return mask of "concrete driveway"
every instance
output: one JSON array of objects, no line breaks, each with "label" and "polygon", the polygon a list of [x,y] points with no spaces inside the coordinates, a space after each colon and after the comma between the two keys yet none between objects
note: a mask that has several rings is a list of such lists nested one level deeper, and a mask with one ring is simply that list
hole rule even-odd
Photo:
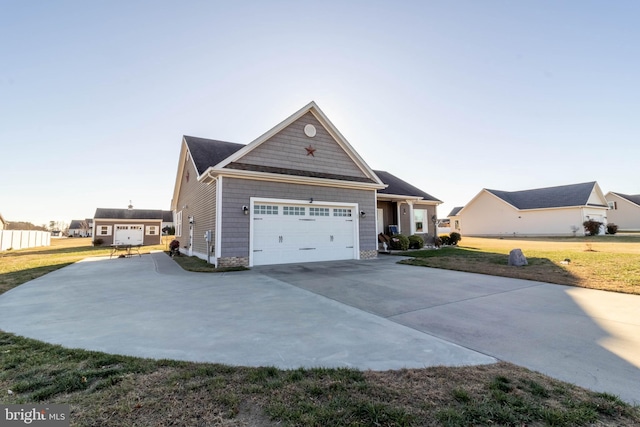
[{"label": "concrete driveway", "polygon": [[284,368],[323,366],[381,370],[442,365],[454,366],[491,363],[498,359],[509,361],[594,390],[613,393],[630,402],[640,401],[640,297],[482,275],[398,265],[396,257],[382,257],[378,260],[335,262],[258,267],[250,271],[221,274],[185,273],[163,253],[149,255],[124,259],[91,258],[31,281],[0,296],[0,328],[8,332],[73,347],[146,357],[214,362],[253,366],[269,365]]}]

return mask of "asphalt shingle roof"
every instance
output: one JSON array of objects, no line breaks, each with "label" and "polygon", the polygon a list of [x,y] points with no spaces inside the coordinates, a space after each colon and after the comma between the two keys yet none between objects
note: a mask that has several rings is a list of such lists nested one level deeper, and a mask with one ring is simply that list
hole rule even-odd
[{"label": "asphalt shingle roof", "polygon": [[97,208],[94,217],[100,219],[137,219],[142,220],[146,219],[155,220],[159,220],[163,219],[163,210],[132,209],[103,208]]},{"label": "asphalt shingle roof", "polygon": [[404,181],[390,173],[385,171],[373,170],[383,183],[388,185],[387,188],[378,190],[379,194],[399,195],[406,196],[421,197],[425,200],[430,201],[442,202],[440,200]]},{"label": "asphalt shingle roof", "polygon": [[596,182],[589,182],[584,183],[552,187],[511,192],[498,190],[485,190],[500,198],[518,209],[538,209],[559,207],[582,206],[586,206]]},{"label": "asphalt shingle roof", "polygon": [[196,167],[199,176],[210,167],[216,165],[244,147],[245,145],[241,144],[188,136],[183,136],[186,142]]},{"label": "asphalt shingle roof", "polygon": [[614,194],[618,195],[620,197],[628,200],[636,204],[636,205],[640,205],[640,194],[638,195],[628,195],[614,192]]}]

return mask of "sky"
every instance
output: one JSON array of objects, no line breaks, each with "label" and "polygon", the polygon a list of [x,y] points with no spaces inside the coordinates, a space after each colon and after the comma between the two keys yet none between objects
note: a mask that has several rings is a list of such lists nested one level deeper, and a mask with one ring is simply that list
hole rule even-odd
[{"label": "sky", "polygon": [[96,208],[115,208],[170,209],[182,136],[188,135],[248,144],[313,100],[372,169],[386,170],[443,201],[437,212],[442,219],[456,206],[463,206],[484,188],[512,191],[597,181],[604,193],[640,194],[640,2],[635,0],[397,1],[213,1],[46,1],[0,0],[0,213],[7,221],[28,221],[38,225],[93,217]]}]

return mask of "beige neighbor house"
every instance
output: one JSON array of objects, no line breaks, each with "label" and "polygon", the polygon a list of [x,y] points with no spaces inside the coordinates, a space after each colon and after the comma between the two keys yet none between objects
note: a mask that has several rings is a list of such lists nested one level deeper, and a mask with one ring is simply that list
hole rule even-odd
[{"label": "beige neighbor house", "polygon": [[596,220],[606,225],[608,208],[607,201],[596,181],[585,183],[512,192],[506,191],[483,189],[465,207],[454,209],[450,215],[452,230],[468,236],[522,236],[585,235],[583,223],[588,220]]},{"label": "beige neighbor house", "polygon": [[135,246],[152,245],[157,245],[161,243],[161,231],[163,219],[166,211],[158,210],[136,209],[131,208],[127,209],[119,209],[97,208],[93,220],[93,228],[92,233],[95,240],[100,239],[103,241],[102,245],[131,245]]},{"label": "beige neighbor house", "polygon": [[[378,200],[377,191],[387,188],[385,182],[364,161],[315,103],[311,102],[258,138],[247,145],[187,136],[183,137],[172,201],[176,232],[183,253],[209,260],[220,267],[240,265],[247,266],[350,259],[368,259],[377,257],[378,231],[399,223],[396,204],[419,205],[430,213],[435,210],[438,200],[425,200],[426,193],[403,195],[389,194]],[[380,214],[379,208],[385,210],[386,202],[394,206],[388,215]],[[409,232],[416,224],[408,221],[405,226]]]},{"label": "beige neighbor house", "polygon": [[640,195],[629,195],[613,192],[608,192],[605,196],[609,206],[608,219],[609,222],[617,225],[620,231],[640,231]]}]

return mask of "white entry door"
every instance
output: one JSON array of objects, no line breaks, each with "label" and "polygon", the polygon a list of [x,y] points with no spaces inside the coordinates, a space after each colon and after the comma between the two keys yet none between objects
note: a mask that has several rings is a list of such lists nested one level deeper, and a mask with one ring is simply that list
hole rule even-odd
[{"label": "white entry door", "polygon": [[252,218],[252,265],[261,265],[351,259],[358,259],[356,208],[351,206],[320,204],[305,204],[257,202],[253,205]]},{"label": "white entry door", "polygon": [[114,244],[119,245],[142,245],[144,240],[144,234],[143,225],[116,225],[114,235]]}]

